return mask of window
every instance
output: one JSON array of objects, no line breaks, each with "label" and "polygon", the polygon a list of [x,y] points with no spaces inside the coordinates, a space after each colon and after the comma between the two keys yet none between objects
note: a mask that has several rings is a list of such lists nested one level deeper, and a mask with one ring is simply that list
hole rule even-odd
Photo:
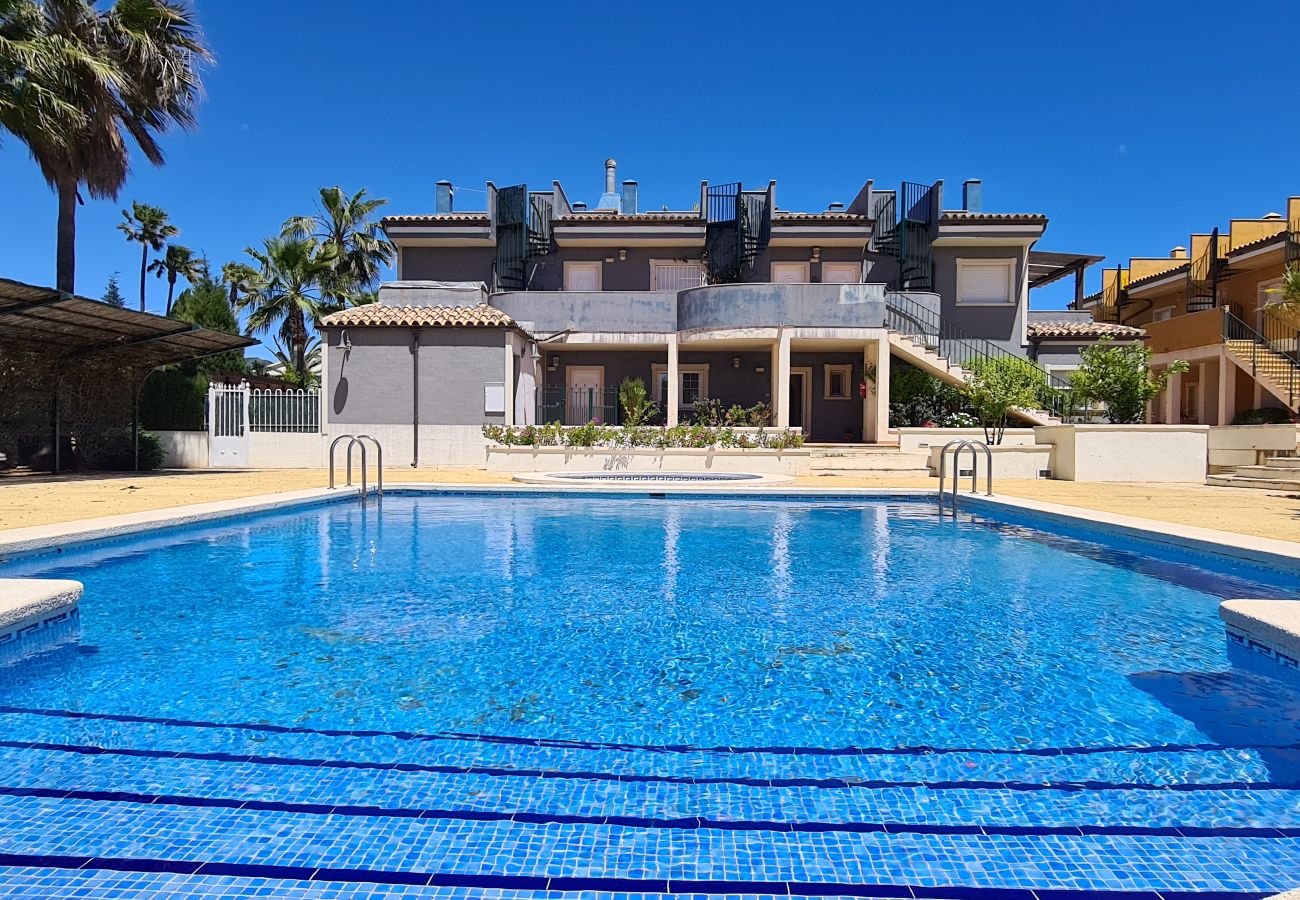
[{"label": "window", "polygon": [[845,284],[860,283],[862,265],[856,262],[822,262],[821,267],[821,282],[827,284]]},{"label": "window", "polygon": [[[679,408],[688,408],[698,400],[708,398],[708,364],[704,365],[679,365],[678,370],[679,389],[678,396]],[[653,364],[652,369],[655,401],[666,406],[668,376],[666,364]]]},{"label": "window", "polygon": [[1009,305],[1016,303],[1016,293],[1013,289],[1016,261],[1012,259],[957,259],[957,303],[969,305]]},{"label": "window", "polygon": [[833,365],[828,363],[824,368],[824,391],[823,398],[827,400],[846,400],[851,399],[851,386],[853,370],[852,364]]},{"label": "window", "polygon": [[603,264],[598,261],[565,261],[563,271],[564,287],[565,291],[601,291],[601,286]]},{"label": "window", "polygon": [[651,260],[651,290],[666,291],[679,291],[701,286],[704,282],[704,266],[697,262],[663,262]]},{"label": "window", "polygon": [[1176,307],[1168,306],[1159,309],[1155,309],[1152,314],[1152,321],[1155,322],[1168,320],[1172,318]]}]

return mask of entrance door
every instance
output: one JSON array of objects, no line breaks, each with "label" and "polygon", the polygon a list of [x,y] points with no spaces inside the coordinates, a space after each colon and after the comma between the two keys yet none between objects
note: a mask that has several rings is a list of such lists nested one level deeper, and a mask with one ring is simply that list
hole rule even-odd
[{"label": "entrance door", "polygon": [[789,389],[789,422],[791,427],[800,427],[806,440],[811,438],[811,395],[812,369],[805,367],[796,367],[791,369]]},{"label": "entrance door", "polygon": [[568,366],[567,371],[567,392],[565,418],[565,425],[583,425],[598,417],[603,419],[603,366]]},{"label": "entrance door", "polygon": [[601,290],[602,263],[598,261],[585,262],[581,261],[566,261],[564,265],[564,290],[571,291],[592,292]]},{"label": "entrance door", "polygon": [[235,386],[210,384],[208,398],[209,466],[226,468],[247,466],[250,437],[248,411],[249,389],[247,383]]}]

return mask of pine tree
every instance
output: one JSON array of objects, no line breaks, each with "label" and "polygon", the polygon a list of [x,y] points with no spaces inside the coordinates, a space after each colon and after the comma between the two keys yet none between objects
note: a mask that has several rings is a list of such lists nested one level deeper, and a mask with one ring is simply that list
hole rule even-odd
[{"label": "pine tree", "polygon": [[101,299],[104,303],[121,308],[125,308],[125,299],[119,288],[118,277],[118,273],[113,273],[109,278],[105,291]]}]

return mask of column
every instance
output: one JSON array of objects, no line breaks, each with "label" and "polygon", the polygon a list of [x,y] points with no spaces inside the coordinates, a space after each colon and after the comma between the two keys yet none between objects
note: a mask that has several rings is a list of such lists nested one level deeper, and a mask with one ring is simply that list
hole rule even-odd
[{"label": "column", "polygon": [[505,358],[503,391],[504,399],[504,413],[503,420],[506,425],[516,424],[515,415],[515,368],[514,335],[506,331],[505,338]]},{"label": "column", "polygon": [[874,388],[875,438],[876,442],[886,442],[889,438],[890,362],[891,358],[889,341],[887,335],[875,342],[876,381]]},{"label": "column", "polygon": [[680,384],[678,369],[678,352],[677,335],[669,336],[667,348],[667,384],[665,389],[666,393],[666,423],[669,428],[677,425],[679,416]]},{"label": "column", "polygon": [[1237,368],[1234,362],[1225,354],[1221,353],[1219,360],[1218,385],[1218,425],[1229,425],[1236,414],[1236,384]]},{"label": "column", "polygon": [[1181,374],[1176,372],[1171,374],[1167,382],[1165,402],[1166,409],[1165,424],[1181,424],[1181,395],[1182,391]]},{"label": "column", "polygon": [[774,402],[777,428],[786,429],[790,427],[790,351],[791,336],[785,328],[779,328],[778,333],[778,341],[776,349],[775,386]]},{"label": "column", "polygon": [[1196,368],[1198,381],[1197,398],[1196,420],[1198,424],[1207,424],[1207,413],[1208,409],[1207,386],[1208,364],[1203,361],[1196,364]]},{"label": "column", "polygon": [[[876,432],[877,424],[877,418],[875,414],[876,392],[876,386],[867,379],[868,394],[862,399],[862,438],[865,443],[875,443],[880,441]],[[875,362],[878,347],[874,341],[864,345],[863,357],[864,365],[864,374],[869,371]]]}]

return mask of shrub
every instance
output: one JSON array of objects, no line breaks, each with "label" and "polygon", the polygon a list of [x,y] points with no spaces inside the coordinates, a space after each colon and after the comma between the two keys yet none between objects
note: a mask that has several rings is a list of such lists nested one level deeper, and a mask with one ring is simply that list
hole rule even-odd
[{"label": "shrub", "polygon": [[1288,424],[1292,421],[1291,415],[1287,410],[1275,408],[1257,408],[1239,411],[1230,424],[1236,425]]},{"label": "shrub", "polygon": [[957,417],[964,417],[971,425],[978,424],[977,420],[962,411],[966,400],[960,389],[941,380],[909,364],[899,361],[891,364],[889,406],[891,427],[907,426],[911,427],[934,426],[958,427]]},{"label": "shrub", "polygon": [[628,377],[621,382],[619,390],[619,399],[623,414],[624,426],[633,427],[652,423],[658,416],[659,409],[649,397],[645,383],[640,378]]},{"label": "shrub", "polygon": [[657,449],[680,448],[715,448],[792,449],[802,447],[805,439],[801,433],[788,430],[773,431],[739,432],[730,427],[717,428],[699,424],[683,424],[668,428],[645,426],[626,427],[606,426],[590,421],[584,425],[566,428],[554,423],[542,426],[531,425],[519,426],[485,425],[481,432],[488,441],[507,446],[554,446],[628,448],[648,447]]},{"label": "shrub", "polygon": [[768,427],[772,421],[772,407],[767,403],[761,402],[750,407],[743,407],[737,404],[724,408],[718,399],[698,399],[692,406],[692,423],[714,427]]},{"label": "shrub", "polygon": [[1140,423],[1145,419],[1147,405],[1166,385],[1171,373],[1188,371],[1189,365],[1183,361],[1175,361],[1158,374],[1151,373],[1149,364],[1154,352],[1141,344],[1114,346],[1107,337],[1083,351],[1081,365],[1071,376],[1071,386],[1078,401],[1083,404],[1097,402],[1105,405],[1105,416],[1109,422],[1124,424]]},{"label": "shrub", "polygon": [[[135,442],[131,428],[115,428],[96,436],[93,441],[88,441],[83,451],[86,466],[91,469],[107,471],[133,471],[136,467]],[[139,471],[151,471],[161,468],[166,460],[166,454],[157,435],[140,429],[139,436]]]}]

